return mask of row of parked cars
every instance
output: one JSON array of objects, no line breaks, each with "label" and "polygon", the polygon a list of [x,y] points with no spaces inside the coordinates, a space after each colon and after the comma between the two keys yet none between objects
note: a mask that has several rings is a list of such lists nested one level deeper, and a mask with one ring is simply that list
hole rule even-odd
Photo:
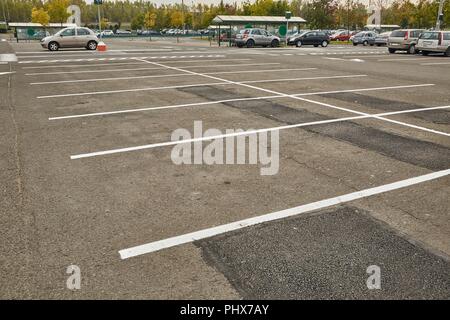
[{"label": "row of parked cars", "polygon": [[389,53],[394,53],[398,51],[405,51],[410,54],[414,54],[420,52],[425,55],[434,52],[444,53],[446,56],[450,56],[450,31],[429,31],[421,29],[401,29],[379,35],[372,31],[361,32],[355,35],[350,38],[354,45],[362,44],[365,45],[387,45]]},{"label": "row of parked cars", "polygon": [[[234,40],[237,47],[244,47],[250,48],[256,46],[269,47],[278,47],[281,41],[280,37],[271,33],[266,30],[258,28],[247,28],[249,29],[244,29],[239,32]],[[287,37],[287,41],[288,45],[295,45],[298,47],[305,45],[309,45],[327,47],[330,41],[329,37],[324,31],[307,31],[295,33]]]}]

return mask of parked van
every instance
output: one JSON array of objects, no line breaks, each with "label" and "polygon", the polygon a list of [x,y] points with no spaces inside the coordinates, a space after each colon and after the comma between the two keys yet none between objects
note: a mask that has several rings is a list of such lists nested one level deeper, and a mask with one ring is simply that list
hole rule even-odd
[{"label": "parked van", "polygon": [[393,31],[389,37],[388,43],[388,47],[389,53],[394,53],[397,51],[405,51],[410,54],[416,53],[416,47],[418,40],[419,36],[425,31],[421,29],[402,29]]},{"label": "parked van", "polygon": [[445,56],[450,56],[450,31],[426,31],[420,36],[418,41],[417,48],[423,55],[427,55],[431,52],[437,52],[444,53]]}]

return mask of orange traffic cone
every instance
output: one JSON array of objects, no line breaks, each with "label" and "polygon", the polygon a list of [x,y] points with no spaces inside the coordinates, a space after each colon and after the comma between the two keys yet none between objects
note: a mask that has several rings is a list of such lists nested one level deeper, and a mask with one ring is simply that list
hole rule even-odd
[{"label": "orange traffic cone", "polygon": [[106,44],[102,41],[100,41],[97,45],[97,50],[101,52],[105,52],[107,49],[107,48]]}]

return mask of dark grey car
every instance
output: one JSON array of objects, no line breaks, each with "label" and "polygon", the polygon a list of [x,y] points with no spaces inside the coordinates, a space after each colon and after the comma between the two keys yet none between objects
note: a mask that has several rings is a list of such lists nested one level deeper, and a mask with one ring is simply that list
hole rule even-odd
[{"label": "dark grey car", "polygon": [[362,31],[364,32],[360,32],[350,38],[354,46],[361,44],[365,46],[369,45],[374,46],[377,34],[378,33],[371,31]]}]

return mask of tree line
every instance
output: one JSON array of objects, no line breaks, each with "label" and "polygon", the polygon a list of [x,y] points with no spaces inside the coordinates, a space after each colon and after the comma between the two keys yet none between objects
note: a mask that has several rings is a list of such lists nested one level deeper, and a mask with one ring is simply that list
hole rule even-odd
[{"label": "tree line", "polygon": [[[317,29],[345,28],[356,29],[361,29],[366,23],[368,15],[367,6],[358,0],[257,0],[252,2],[248,1],[238,5],[234,2],[229,3],[222,1],[218,5],[195,4],[182,7],[181,3],[168,5],[155,5],[150,1],[104,0],[101,9],[104,25],[112,25],[118,28],[125,24],[133,29],[153,28],[157,29],[170,28],[180,28],[184,25],[187,29],[202,29],[208,27],[215,15],[258,15],[283,16],[286,11],[291,11],[294,16],[299,16],[307,20],[306,28]],[[69,15],[64,11],[70,4],[78,5],[81,9],[81,22],[86,25],[97,25],[97,6],[93,4],[88,4],[83,0],[2,0],[0,20],[6,19],[11,22],[38,22],[42,21],[57,22],[65,21]],[[435,0],[420,0],[413,2],[409,0],[378,0],[381,10],[382,24],[397,24],[404,28],[430,28],[435,25],[439,3]],[[446,0],[444,8],[444,16],[443,27],[450,27],[450,0]]]}]

